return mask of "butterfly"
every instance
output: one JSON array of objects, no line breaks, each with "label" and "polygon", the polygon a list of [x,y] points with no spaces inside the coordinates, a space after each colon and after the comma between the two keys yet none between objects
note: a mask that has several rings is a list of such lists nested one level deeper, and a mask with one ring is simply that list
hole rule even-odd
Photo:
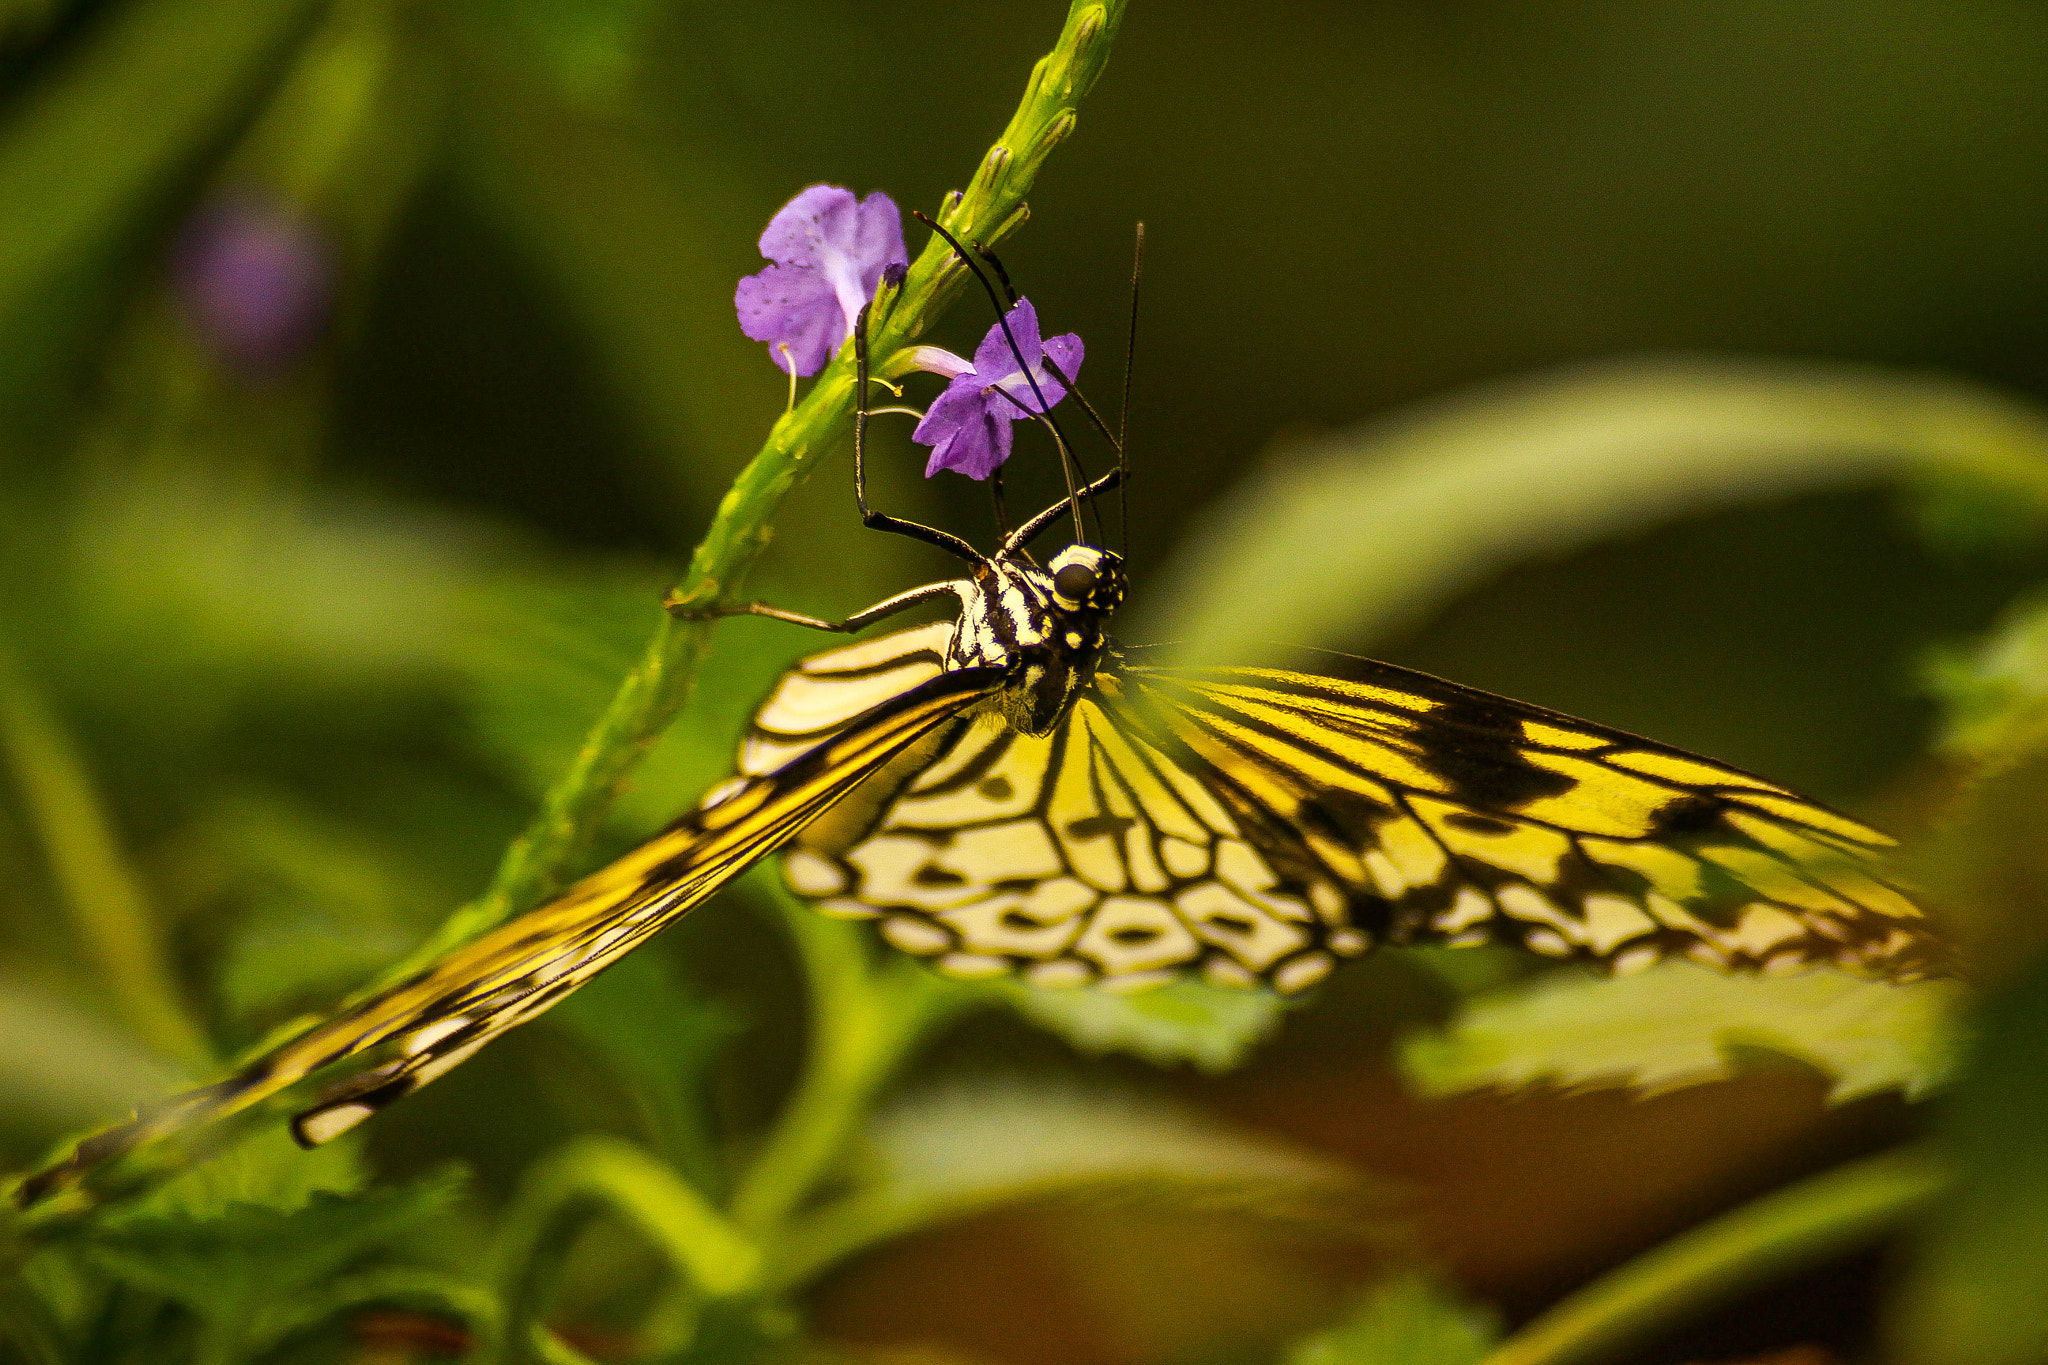
[{"label": "butterfly", "polygon": [[[1215,985],[1298,994],[1373,947],[1495,942],[1626,973],[1675,955],[1733,971],[1782,972],[1821,963],[1900,982],[1951,969],[1921,910],[1877,866],[1888,837],[1768,780],[1681,750],[1381,662],[1319,653],[1308,668],[1180,668],[1115,642],[1104,628],[1127,591],[1122,557],[1084,537],[1082,507],[1123,482],[1123,467],[1076,489],[982,554],[956,536],[873,512],[866,501],[864,401],[855,419],[855,497],[866,524],[915,536],[967,560],[967,576],[910,590],[837,623],[753,603],[677,614],[752,614],[850,633],[919,605],[951,600],[952,617],[812,655],[785,675],[752,721],[733,778],[649,842],[540,907],[279,1045],[220,1082],[152,1106],[21,1183],[16,1199],[30,1205],[151,1139],[206,1129],[328,1069],[373,1053],[372,1062],[326,1087],[291,1123],[301,1144],[327,1142],[550,1007],[767,855],[787,847],[786,882],[828,915],[874,921],[887,943],[970,979],[1018,972],[1034,986],[1142,989],[1191,973]],[[1040,566],[1027,547],[1069,512],[1075,540]],[[855,336],[860,394],[866,394],[865,314]]]}]

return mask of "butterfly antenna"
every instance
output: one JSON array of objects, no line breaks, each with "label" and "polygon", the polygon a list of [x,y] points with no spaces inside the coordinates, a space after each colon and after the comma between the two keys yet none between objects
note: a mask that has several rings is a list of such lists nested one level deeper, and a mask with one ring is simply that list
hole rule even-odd
[{"label": "butterfly antenna", "polygon": [[1014,306],[1020,297],[1000,260],[993,251],[984,246],[977,246],[977,253],[988,267],[993,271],[1000,286],[1002,293],[1009,305]]},{"label": "butterfly antenna", "polygon": [[1120,478],[1118,484],[1120,534],[1124,556],[1128,557],[1129,530],[1127,496],[1129,469],[1126,443],[1128,418],[1130,413],[1139,309],[1139,299],[1145,248],[1145,226],[1141,220],[1136,226],[1125,367],[1119,411],[1118,435],[1115,441]]},{"label": "butterfly antenna", "polygon": [[1077,540],[1085,538],[1086,534],[1077,486],[1076,462],[1062,431],[1051,415],[1037,378],[1025,360],[1007,319],[1007,311],[977,256],[968,252],[952,233],[920,210],[912,209],[913,216],[947,242],[981,285],[996,312],[998,325],[1038,404],[1038,412],[1024,411],[1044,423],[1053,435],[1059,454]]},{"label": "butterfly antenna", "polygon": [[[1119,439],[1111,434],[1100,415],[1072,377],[1066,374],[1048,353],[1041,359],[1046,368],[1071,394],[1093,426],[1114,449],[1120,446]],[[994,252],[985,247],[977,247],[977,252],[994,273],[1012,307],[1018,301],[1019,296],[1000,260]],[[1102,540],[1102,517],[1097,505],[1090,496],[1087,471],[1075,454],[1074,461],[1082,485],[1080,495],[1095,524],[1095,544]]]},{"label": "butterfly antenna", "polygon": [[[1050,373],[1068,389],[1100,435],[1114,448],[1120,447],[1120,437],[1110,432],[1105,422],[1073,378],[1064,373],[1050,356],[1044,356],[1043,362]],[[995,273],[1012,305],[1019,297],[1000,261],[994,253],[986,248],[978,248],[979,254]]]}]

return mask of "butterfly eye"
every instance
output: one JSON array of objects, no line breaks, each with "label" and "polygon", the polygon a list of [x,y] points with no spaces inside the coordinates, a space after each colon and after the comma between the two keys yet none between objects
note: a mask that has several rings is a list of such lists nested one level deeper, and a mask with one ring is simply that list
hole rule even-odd
[{"label": "butterfly eye", "polygon": [[1061,567],[1054,575],[1054,587],[1059,596],[1064,600],[1072,602],[1085,602],[1095,591],[1097,584],[1097,573],[1087,565],[1075,563]]}]

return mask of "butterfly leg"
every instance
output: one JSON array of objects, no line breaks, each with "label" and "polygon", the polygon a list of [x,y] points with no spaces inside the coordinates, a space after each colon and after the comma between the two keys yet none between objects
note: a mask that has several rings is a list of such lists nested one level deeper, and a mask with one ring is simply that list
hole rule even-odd
[{"label": "butterfly leg", "polygon": [[921,540],[978,566],[985,565],[986,559],[965,540],[942,531],[873,510],[868,503],[865,474],[865,437],[869,415],[869,360],[867,326],[871,304],[863,306],[858,316],[854,333],[856,364],[856,405],[854,439],[854,467],[856,503],[865,527]]},{"label": "butterfly leg", "polygon": [[948,596],[960,600],[969,587],[965,583],[943,582],[917,587],[879,602],[838,622],[790,611],[759,602],[699,604],[687,604],[678,599],[678,590],[672,590],[663,606],[679,620],[696,621],[738,616],[756,616],[834,633],[854,633],[869,625],[917,605]]}]

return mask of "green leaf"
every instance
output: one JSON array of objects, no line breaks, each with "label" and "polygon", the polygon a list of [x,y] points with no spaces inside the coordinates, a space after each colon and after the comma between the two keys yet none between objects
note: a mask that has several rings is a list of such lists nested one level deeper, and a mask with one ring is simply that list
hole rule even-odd
[{"label": "green leaf", "polygon": [[672,963],[654,951],[642,951],[625,959],[557,1007],[549,1017],[553,1024],[574,1034],[623,1082],[643,1112],[651,1147],[700,1189],[717,1190],[723,1185],[721,1156],[710,1120],[705,1088],[712,1064],[742,1028],[734,1011],[706,998],[679,978]]},{"label": "green leaf", "polygon": [[181,1213],[125,1217],[89,1237],[80,1247],[88,1260],[123,1283],[183,1304],[212,1323],[243,1324],[275,1301],[322,1284],[376,1250],[393,1245],[451,1207],[465,1178],[458,1172],[446,1172],[409,1185],[357,1195],[317,1192],[291,1210],[234,1201],[207,1218]]},{"label": "green leaf", "polygon": [[368,499],[289,497],[188,470],[152,470],[97,483],[78,500],[70,527],[65,599],[56,607],[62,633],[46,647],[63,650],[69,691],[115,719],[134,712],[136,695],[150,696],[149,727],[199,732],[258,702],[275,706],[280,686],[356,699],[394,684],[445,677],[455,642],[463,638],[491,555],[487,533],[478,525]]},{"label": "green leaf", "polygon": [[1782,1054],[1817,1068],[1832,1078],[1831,1104],[1894,1088],[1913,1100],[1941,1085],[1954,1065],[1959,1039],[1954,1017],[1966,994],[1956,982],[1878,983],[1823,970],[1785,979],[1729,976],[1675,961],[1634,976],[1612,979],[1556,974],[1475,1003],[1446,1029],[1410,1035],[1398,1052],[1408,1080],[1424,1093],[1438,1096],[1487,1087],[1517,1089],[1541,1084],[1669,1089],[1727,1078],[1737,1069],[1731,1051],[1747,1048]]},{"label": "green leaf", "polygon": [[1284,1365],[1476,1365],[1500,1337],[1500,1323],[1493,1311],[1473,1305],[1419,1275],[1407,1275],[1378,1285],[1362,1296],[1339,1323],[1296,1344],[1284,1356]]},{"label": "green leaf", "polygon": [[362,1160],[360,1140],[341,1139],[310,1151],[300,1149],[281,1125],[261,1129],[222,1152],[181,1172],[137,1204],[107,1219],[107,1226],[119,1226],[125,1219],[180,1218],[201,1221],[219,1217],[231,1208],[247,1205],[283,1212],[298,1210],[320,1195],[350,1194],[362,1189],[369,1179]]},{"label": "green leaf", "polygon": [[1229,500],[1220,519],[1184,538],[1182,556],[1154,578],[1162,590],[1132,637],[1185,641],[1189,658],[1243,663],[1279,641],[1308,645],[1386,634],[1506,563],[1538,553],[1551,554],[1711,508],[1855,480],[1936,478],[1973,484],[2014,505],[2048,509],[2048,421],[2030,405],[1958,381],[1842,364],[1750,361],[1635,361],[1580,367],[1478,390],[1336,435],[1272,463]]},{"label": "green leaf", "polygon": [[395,958],[420,937],[425,923],[460,897],[460,890],[421,873],[405,854],[353,824],[329,818],[284,795],[243,791],[232,794],[207,814],[187,838],[186,862],[201,864],[188,875],[210,881],[208,901],[227,898],[248,908],[228,944],[215,986],[224,1005],[236,1016],[285,1005],[325,1005]]},{"label": "green leaf", "polygon": [[1349,1169],[1267,1139],[1237,1132],[1192,1112],[1131,1093],[1016,1080],[977,1080],[922,1090],[878,1115],[870,1127],[869,1184],[800,1221],[776,1254],[774,1272],[783,1285],[795,1286],[863,1247],[923,1227],[1011,1203],[1090,1190],[1116,1190],[1351,1231],[1378,1226],[1364,1182]]},{"label": "green leaf", "polygon": [[1996,762],[2012,756],[2023,745],[2041,741],[2044,708],[2048,708],[2048,595],[2037,593],[2008,607],[1998,624],[1972,647],[1943,650],[1927,661],[1922,678],[1943,707],[1943,727],[1938,746],[1958,755]]},{"label": "green leaf", "polygon": [[1914,1365],[2007,1365],[2040,1361],[2048,1351],[2048,1213],[2048,1019],[2048,964],[2038,963],[2026,977],[1988,1000],[1976,1021],[1978,1044],[1947,1108],[1941,1144],[1956,1168],[1957,1185],[1938,1213],[1899,1301],[1894,1328],[1895,1359]]},{"label": "green leaf", "polygon": [[[660,618],[661,594],[674,575],[654,568],[607,564],[535,577],[484,599],[475,629],[457,644],[457,661],[465,675],[474,735],[483,751],[525,790],[538,795],[568,767],[624,676],[640,658],[648,631]],[[609,815],[614,828],[637,835],[664,824],[711,785],[729,774],[739,738],[749,716],[794,658],[817,647],[816,637],[791,629],[722,633],[688,715],[657,739]]]},{"label": "green leaf", "polygon": [[1277,1031],[1287,1006],[1271,993],[1224,990],[1186,979],[1156,989],[1125,996],[1099,990],[1040,990],[1015,982],[1000,982],[992,987],[1026,1019],[1059,1035],[1080,1050],[1091,1054],[1124,1053],[1160,1067],[1189,1063],[1208,1073],[1224,1073],[1246,1062],[1253,1050]]}]

